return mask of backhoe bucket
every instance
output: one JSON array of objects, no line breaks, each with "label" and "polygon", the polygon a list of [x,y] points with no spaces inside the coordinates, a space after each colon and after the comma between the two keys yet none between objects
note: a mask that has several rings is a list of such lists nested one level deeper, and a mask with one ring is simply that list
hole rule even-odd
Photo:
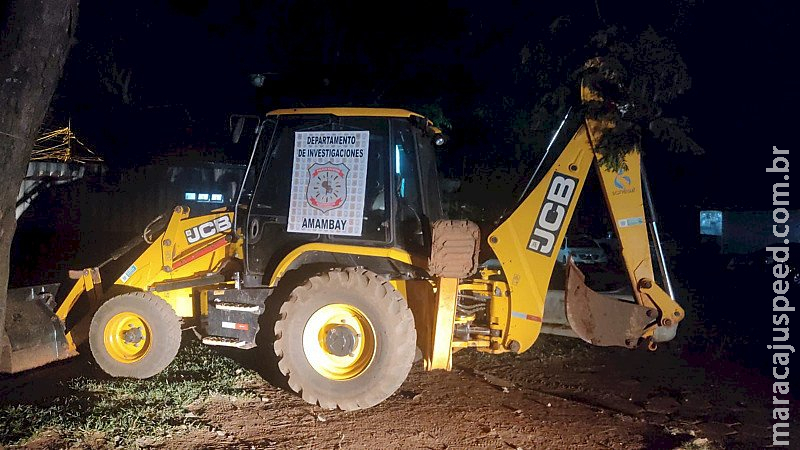
[{"label": "backhoe bucket", "polygon": [[0,359],[0,373],[14,373],[41,366],[54,361],[68,358],[77,354],[74,350],[71,350],[66,338],[64,325],[54,313],[55,297],[59,284],[49,284],[9,290],[7,295],[6,330],[11,346],[11,353],[2,355]]},{"label": "backhoe bucket", "polygon": [[565,294],[565,305],[567,319],[574,332],[583,340],[597,346],[618,346],[634,348],[637,344],[646,326],[654,320],[647,316],[648,308],[635,303],[627,302],[600,294],[587,287],[585,283],[585,276],[570,259],[567,264],[567,284]]}]

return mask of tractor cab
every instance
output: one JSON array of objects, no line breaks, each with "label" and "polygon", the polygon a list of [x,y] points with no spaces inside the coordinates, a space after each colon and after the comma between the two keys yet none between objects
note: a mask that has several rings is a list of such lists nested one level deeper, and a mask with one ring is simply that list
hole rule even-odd
[{"label": "tractor cab", "polygon": [[425,261],[431,249],[431,224],[442,217],[433,142],[441,140],[441,134],[425,118],[405,110],[354,108],[276,110],[271,112],[260,126],[240,198],[236,221],[245,236],[244,280],[247,285],[266,285],[265,274],[273,274],[284,259],[301,249],[307,250],[301,258],[290,258],[298,264],[320,263],[364,266],[379,273],[401,274],[424,268],[424,263],[413,263],[406,267],[394,260],[369,251],[352,251],[347,254],[325,252],[320,244],[331,244],[369,249],[393,249],[408,253],[414,260]]}]

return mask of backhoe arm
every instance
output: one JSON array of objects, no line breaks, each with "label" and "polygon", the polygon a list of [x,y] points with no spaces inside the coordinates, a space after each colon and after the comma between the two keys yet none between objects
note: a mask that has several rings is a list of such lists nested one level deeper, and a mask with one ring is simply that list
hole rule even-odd
[{"label": "backhoe arm", "polygon": [[504,348],[522,352],[531,347],[540,333],[547,289],[560,246],[572,217],[577,201],[585,182],[589,169],[595,160],[586,125],[579,128],[562,153],[540,182],[511,215],[490,234],[488,240],[503,269],[508,285],[508,317],[497,317],[499,327],[504,330],[502,344]]},{"label": "backhoe arm", "polygon": [[567,316],[572,327],[581,338],[596,345],[615,345],[633,347],[642,339],[649,340],[660,326],[672,330],[660,334],[663,340],[670,339],[678,322],[683,318],[683,309],[655,283],[643,203],[640,157],[637,151],[626,156],[627,171],[608,171],[600,166],[601,155],[595,152],[595,144],[609,124],[586,118],[583,123],[541,181],[510,216],[489,237],[489,243],[501,263],[508,285],[507,308],[494,308],[498,311],[507,311],[507,317],[492,317],[492,327],[502,330],[501,347],[517,352],[525,351],[535,342],[541,330],[545,300],[554,265],[590,167],[594,164],[599,174],[607,204],[622,246],[622,253],[636,303],[627,302],[603,296],[588,289],[583,282],[583,276],[574,264],[568,264],[568,286],[566,292]]},{"label": "backhoe arm", "polygon": [[595,161],[601,180],[602,189],[614,226],[615,233],[619,237],[625,268],[633,289],[633,294],[637,303],[649,309],[649,317],[656,319],[644,331],[641,337],[651,338],[658,327],[663,327],[661,333],[653,338],[657,341],[665,341],[674,337],[677,324],[684,316],[684,311],[676,301],[655,282],[653,265],[651,257],[651,248],[653,244],[649,239],[643,201],[644,189],[640,154],[631,152],[626,158],[627,170],[620,169],[616,172],[601,169],[601,155]]}]

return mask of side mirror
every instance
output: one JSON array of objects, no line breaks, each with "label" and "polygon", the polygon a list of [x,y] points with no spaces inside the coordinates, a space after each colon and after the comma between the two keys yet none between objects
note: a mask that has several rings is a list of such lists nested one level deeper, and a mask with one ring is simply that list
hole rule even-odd
[{"label": "side mirror", "polygon": [[239,143],[248,119],[255,121],[255,126],[253,130],[257,129],[261,122],[260,116],[250,115],[232,114],[229,119],[229,128],[231,132],[231,140],[234,144]]},{"label": "side mirror", "polygon": [[240,116],[235,118],[235,121],[233,125],[232,135],[231,139],[233,143],[238,143],[241,137],[242,132],[244,128],[245,117]]}]

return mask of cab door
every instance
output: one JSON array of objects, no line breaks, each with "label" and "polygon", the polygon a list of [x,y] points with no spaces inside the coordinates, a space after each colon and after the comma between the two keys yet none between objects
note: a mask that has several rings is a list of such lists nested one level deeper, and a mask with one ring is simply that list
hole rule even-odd
[{"label": "cab door", "polygon": [[[252,282],[272,273],[279,262],[290,252],[301,245],[313,242],[332,242],[366,246],[392,246],[391,219],[392,202],[387,178],[389,165],[388,150],[388,119],[384,117],[341,117],[330,115],[298,115],[279,115],[274,134],[258,144],[265,147],[255,153],[264,155],[247,211],[245,256],[246,262],[246,274]],[[355,236],[338,235],[336,228],[329,232],[307,232],[289,231],[290,208],[308,207],[303,202],[314,203],[316,190],[332,180],[314,178],[314,174],[308,174],[305,186],[294,186],[307,195],[292,197],[294,172],[311,170],[312,160],[305,159],[302,167],[295,167],[295,153],[297,132],[369,131],[369,139],[364,183],[351,191],[335,193],[350,202],[357,198],[364,203],[362,209],[354,213],[348,212],[347,220],[361,220],[360,234]],[[327,207],[321,217],[331,221],[343,220],[343,208]],[[323,156],[312,161],[322,166],[335,165],[335,160]],[[354,172],[345,176],[357,176]]]},{"label": "cab door", "polygon": [[443,217],[439,192],[438,177],[431,138],[410,120],[397,118],[391,120],[392,136],[392,180],[395,205],[394,232],[396,245],[414,254],[426,257],[430,254],[431,238],[430,232],[432,223]]}]

